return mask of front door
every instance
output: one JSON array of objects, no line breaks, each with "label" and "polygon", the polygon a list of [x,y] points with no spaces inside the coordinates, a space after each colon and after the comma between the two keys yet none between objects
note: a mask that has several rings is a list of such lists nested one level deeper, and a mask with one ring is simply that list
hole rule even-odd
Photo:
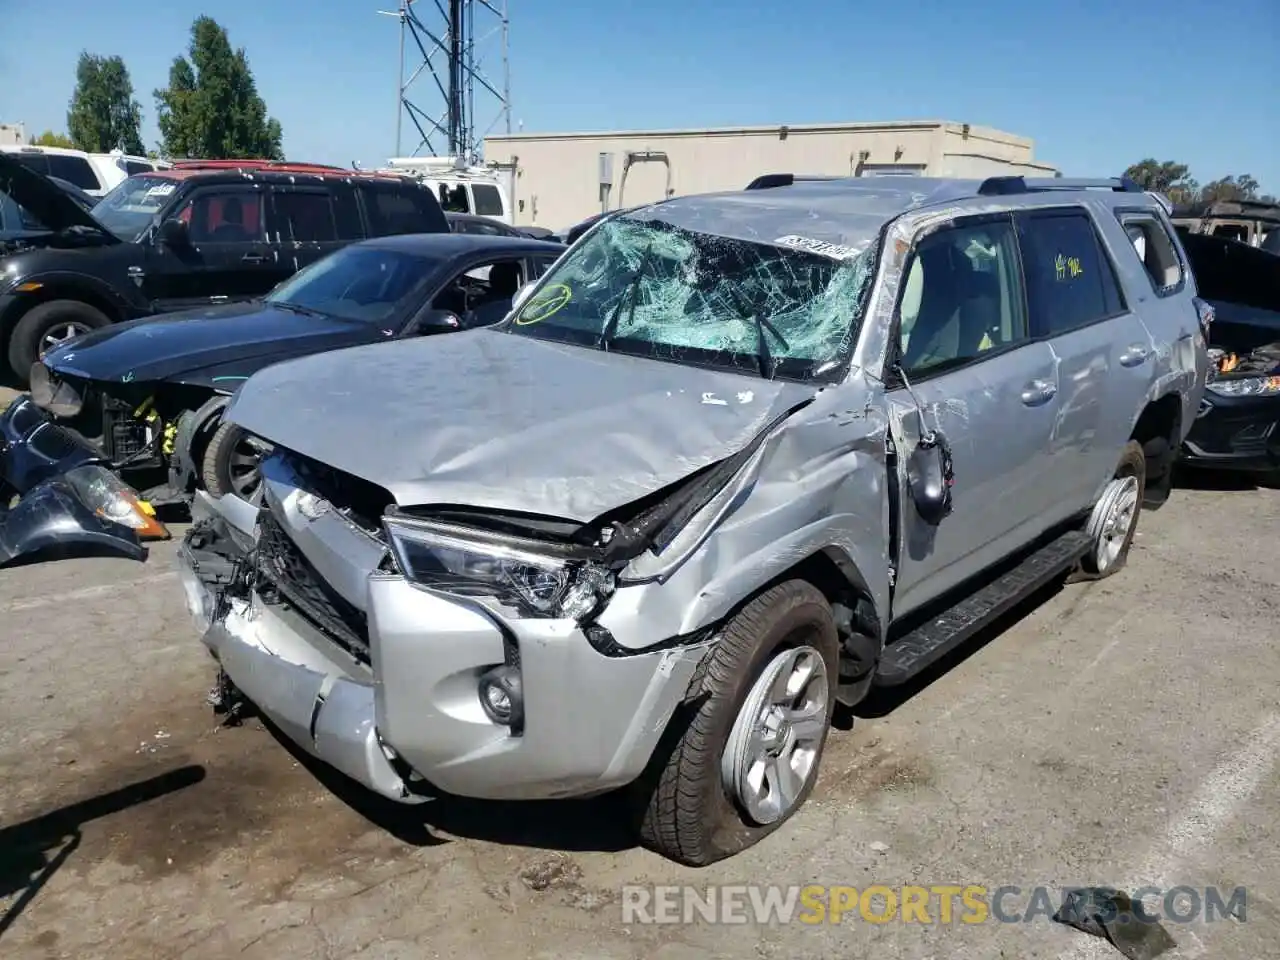
[{"label": "front door", "polygon": [[263,188],[256,184],[197,187],[167,217],[179,219],[187,225],[188,245],[179,249],[152,242],[143,271],[142,287],[156,312],[247,300],[266,294],[279,280],[276,246],[268,242]]},{"label": "front door", "polygon": [[897,321],[899,369],[890,375],[888,395],[892,431],[900,462],[905,462],[925,432],[938,431],[950,449],[954,469],[953,512],[934,527],[920,516],[908,494],[899,498],[899,558],[893,614],[896,618],[934,599],[1036,537],[1045,528],[1041,518],[1050,501],[1046,489],[1048,440],[1060,410],[1054,355],[1047,343],[1030,340],[1013,223],[1009,214],[960,219],[919,239],[909,264]]}]

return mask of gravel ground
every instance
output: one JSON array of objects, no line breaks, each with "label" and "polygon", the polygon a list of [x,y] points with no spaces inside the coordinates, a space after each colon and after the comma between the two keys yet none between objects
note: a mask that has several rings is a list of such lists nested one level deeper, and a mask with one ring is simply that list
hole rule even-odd
[{"label": "gravel ground", "polygon": [[[304,765],[258,722],[222,729],[204,702],[213,672],[187,621],[173,567],[174,543],[159,545],[145,565],[110,559],[69,560],[0,571],[0,770],[0,950],[9,960],[169,958],[637,958],[883,958],[887,960],[1120,957],[1113,947],[1042,918],[1027,923],[871,924],[857,918],[820,925],[623,924],[620,899],[623,884],[967,884],[1065,887],[1079,884],[1248,887],[1246,920],[1168,926],[1179,946],[1165,957],[1257,958],[1273,954],[1280,927],[1280,657],[1276,647],[1280,555],[1280,490],[1183,488],[1162,511],[1145,515],[1127,571],[1107,582],[1064,587],[897,698],[869,703],[851,731],[834,731],[814,798],[781,832],[735,860],[695,872],[630,847],[603,802],[545,805],[435,803],[413,811],[374,802],[327,772]],[[1026,910],[1026,895],[1007,900],[1006,910]]]}]

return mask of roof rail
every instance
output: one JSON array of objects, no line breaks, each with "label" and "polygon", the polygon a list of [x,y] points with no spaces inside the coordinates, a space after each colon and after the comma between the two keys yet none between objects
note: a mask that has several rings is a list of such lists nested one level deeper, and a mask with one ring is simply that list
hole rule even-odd
[{"label": "roof rail", "polygon": [[830,181],[834,180],[847,179],[847,177],[838,175],[812,175],[788,173],[763,174],[750,182],[744,189],[749,190],[767,189],[793,185],[797,182]]},{"label": "roof rail", "polygon": [[255,170],[268,169],[278,172],[314,172],[318,173],[349,172],[346,168],[331,165],[302,162],[257,159],[186,159],[171,161],[173,170]]},{"label": "roof rail", "polygon": [[1021,176],[993,176],[984,180],[978,188],[978,196],[1019,194],[1055,190],[1065,190],[1106,189],[1118,192],[1144,192],[1142,187],[1130,178],[1123,177],[1098,179],[1048,178],[1028,178]]}]

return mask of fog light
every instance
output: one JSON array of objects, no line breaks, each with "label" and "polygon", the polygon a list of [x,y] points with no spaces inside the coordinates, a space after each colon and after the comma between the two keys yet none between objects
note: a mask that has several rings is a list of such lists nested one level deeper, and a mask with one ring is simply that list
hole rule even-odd
[{"label": "fog light", "polygon": [[523,722],[523,707],[520,675],[518,669],[508,664],[490,669],[481,677],[478,690],[482,707],[488,717],[496,723],[510,726],[514,730],[519,730]]}]

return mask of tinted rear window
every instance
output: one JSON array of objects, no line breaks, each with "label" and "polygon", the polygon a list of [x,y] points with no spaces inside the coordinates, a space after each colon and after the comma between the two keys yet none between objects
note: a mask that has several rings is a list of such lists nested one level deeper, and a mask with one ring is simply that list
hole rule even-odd
[{"label": "tinted rear window", "polygon": [[28,168],[45,175],[50,173],[47,155],[40,153],[9,153],[8,156]]},{"label": "tinted rear window", "polygon": [[496,186],[489,184],[473,184],[472,188],[475,205],[475,213],[486,216],[503,216],[503,206],[500,192]]},{"label": "tinted rear window", "polygon": [[149,164],[136,161],[125,161],[125,167],[127,175],[131,176],[136,174],[152,172],[154,168]]},{"label": "tinted rear window", "polygon": [[370,224],[370,236],[382,236],[412,233],[448,232],[449,228],[439,205],[429,191],[418,187],[399,187],[382,184],[363,184],[362,188]]},{"label": "tinted rear window", "polygon": [[64,155],[51,154],[47,157],[49,166],[48,174],[65,180],[85,190],[101,190],[102,186],[88,161],[83,157]]}]

